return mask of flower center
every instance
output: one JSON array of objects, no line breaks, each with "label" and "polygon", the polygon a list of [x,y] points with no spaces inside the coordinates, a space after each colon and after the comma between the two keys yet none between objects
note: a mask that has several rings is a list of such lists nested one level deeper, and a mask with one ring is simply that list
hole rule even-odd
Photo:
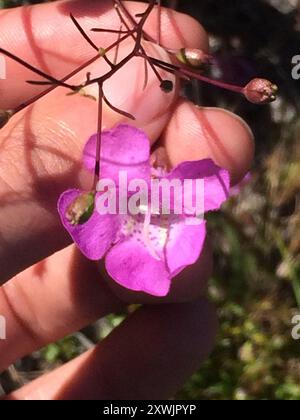
[{"label": "flower center", "polygon": [[123,224],[121,230],[121,235],[134,238],[145,246],[150,254],[157,260],[163,260],[164,249],[167,244],[170,226],[170,218],[159,214],[151,214],[149,207],[141,206],[140,208],[141,212],[135,216],[129,215],[124,217]]}]

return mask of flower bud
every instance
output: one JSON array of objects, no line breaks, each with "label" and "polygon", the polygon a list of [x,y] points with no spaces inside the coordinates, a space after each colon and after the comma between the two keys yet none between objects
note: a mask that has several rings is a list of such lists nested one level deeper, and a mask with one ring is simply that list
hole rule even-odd
[{"label": "flower bud", "polygon": [[12,115],[12,111],[0,110],[0,129],[4,127],[8,122]]},{"label": "flower bud", "polygon": [[266,104],[275,101],[277,97],[278,87],[270,81],[265,79],[256,78],[251,81],[248,84],[244,89],[244,93],[246,98],[252,103],[257,104]]},{"label": "flower bud", "polygon": [[66,212],[66,217],[70,224],[74,226],[83,224],[87,222],[93,214],[95,206],[95,194],[91,192],[87,193],[83,193],[78,196],[68,208]]},{"label": "flower bud", "polygon": [[181,48],[176,54],[176,58],[182,63],[190,67],[195,68],[201,68],[206,65],[210,64],[211,58],[210,56],[199,49],[185,48]]},{"label": "flower bud", "polygon": [[161,146],[157,148],[152,152],[150,159],[151,170],[153,178],[159,177],[160,175],[164,176],[164,174],[168,172],[169,168],[169,161],[167,156],[166,149]]}]

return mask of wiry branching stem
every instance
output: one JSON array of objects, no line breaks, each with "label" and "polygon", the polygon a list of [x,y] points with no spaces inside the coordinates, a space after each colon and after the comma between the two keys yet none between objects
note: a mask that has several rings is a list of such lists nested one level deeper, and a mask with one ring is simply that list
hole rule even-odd
[{"label": "wiry branching stem", "polygon": [[[155,75],[158,79],[160,83],[160,85],[163,81],[162,77],[160,75],[155,66],[148,57],[148,56],[145,50],[141,44],[140,47],[140,52],[144,55],[145,61],[147,64],[148,62],[150,66]],[[130,31],[130,29],[126,21],[123,17],[120,11],[118,6],[116,4],[116,10],[119,17],[122,23],[124,24],[128,31]],[[145,70],[145,86],[146,88],[148,77],[147,70]],[[137,37],[132,32],[131,36],[135,42],[136,44],[137,42]]]},{"label": "wiry branching stem", "polygon": [[[116,46],[114,58],[113,62],[115,66],[117,63],[119,54],[120,44],[119,42],[117,46]],[[118,41],[120,40],[122,32],[123,25],[121,22],[120,26],[120,30],[118,34]],[[128,34],[128,31],[127,32]]]},{"label": "wiry branching stem", "polygon": [[161,45],[161,0],[157,0],[157,33],[157,41],[158,45]]},{"label": "wiry branching stem", "polygon": [[[200,63],[205,54],[200,51],[183,49],[179,51],[187,51],[185,63],[176,65],[149,56],[142,45],[143,39],[161,44],[161,0],[149,0],[147,9],[142,13],[133,17],[122,0],[112,0],[115,6],[121,21],[120,30],[97,28],[92,28],[93,31],[113,33],[118,34],[118,39],[106,49],[100,48],[95,44],[72,14],[71,19],[78,30],[91,47],[97,51],[97,55],[93,57],[60,80],[38,69],[5,49],[0,48],[0,52],[44,79],[40,81],[28,81],[37,85],[50,85],[47,89],[21,104],[12,110],[2,111],[1,126],[5,125],[10,117],[49,93],[59,86],[69,89],[74,93],[84,93],[83,88],[96,83],[101,89],[101,97],[110,108],[128,118],[134,118],[132,115],[113,106],[107,99],[103,93],[103,83],[116,73],[134,57],[142,57],[145,61],[145,87],[148,79],[148,64],[161,84],[161,88],[167,92],[173,89],[172,81],[163,80],[159,72],[159,68],[184,80],[195,80],[207,83],[225,89],[242,94],[251,102],[258,103],[265,103],[273,101],[276,96],[277,87],[270,82],[263,79],[256,79],[243,88],[204,76],[194,65],[196,57]],[[100,77],[91,78],[89,73],[84,83],[75,86],[67,83],[68,80],[101,57],[105,60],[110,67],[109,71]],[[156,40],[145,32],[144,27],[155,6],[157,6],[158,24],[158,35]],[[117,60],[119,48],[122,42],[129,38],[133,38],[135,44],[132,51],[118,63]],[[113,62],[108,59],[107,53],[115,48],[116,49]],[[174,57],[174,51],[165,48],[165,51]],[[131,23],[131,28],[126,19]],[[125,26],[126,30],[121,29]]]},{"label": "wiry branching stem", "polygon": [[[134,27],[138,26],[137,25],[137,22],[126,7],[121,0],[113,0],[115,4],[119,6],[120,9],[129,20],[133,26]],[[155,43],[156,43],[156,40],[145,32],[143,29],[142,34],[145,40]]]}]

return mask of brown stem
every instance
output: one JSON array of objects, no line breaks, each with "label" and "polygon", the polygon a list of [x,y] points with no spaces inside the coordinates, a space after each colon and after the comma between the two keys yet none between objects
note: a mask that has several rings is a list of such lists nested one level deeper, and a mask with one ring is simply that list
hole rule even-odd
[{"label": "brown stem", "polygon": [[171,64],[165,62],[160,60],[153,57],[148,57],[154,64],[160,68],[173,74],[177,74],[179,77],[190,78],[198,80],[218,87],[231,91],[238,93],[243,94],[244,90],[244,87],[242,87],[224,82],[212,79],[208,77],[204,76],[197,72]]},{"label": "brown stem", "polygon": [[101,32],[117,34],[127,34],[128,32],[129,31],[117,30],[108,29],[100,28],[92,28],[91,31],[96,32]]},{"label": "brown stem", "polygon": [[[76,93],[82,88],[95,83],[99,84],[99,88],[103,100],[103,83],[116,73],[134,57],[137,56],[143,57],[157,77],[161,84],[164,82],[158,70],[161,69],[165,71],[178,76],[183,79],[191,80],[192,79],[208,83],[215,86],[242,94],[244,94],[244,88],[239,86],[233,85],[204,76],[198,72],[181,66],[168,63],[152,57],[148,55],[142,45],[142,40],[145,39],[153,42],[157,42],[145,33],[144,28],[146,21],[157,3],[159,16],[161,12],[161,0],[150,0],[147,9],[142,13],[138,15],[140,18],[139,23],[135,20],[121,0],[113,0],[122,24],[126,27],[127,31],[122,31],[122,26],[119,31],[107,30],[109,32],[113,32],[118,33],[118,39],[106,49],[100,49],[89,37],[73,15],[70,16],[76,27],[84,38],[95,50],[100,51],[97,55],[83,64],[60,80],[53,77],[36,68],[13,54],[0,47],[0,52],[47,80],[43,81],[31,81],[30,83],[41,85],[49,83],[52,85],[49,88],[30,99],[24,102],[10,112],[12,115],[22,110],[47,94],[59,86],[65,87]],[[100,77],[92,79],[89,76],[83,84],[76,86],[71,85],[65,82],[101,57],[112,67],[108,72]],[[133,50],[122,60],[116,64],[119,45],[129,37],[133,37],[135,44]],[[106,53],[116,47],[116,53],[114,62],[109,61]],[[129,117],[129,114],[114,107],[107,100],[107,103],[111,108],[120,113]],[[132,30],[124,17],[126,17],[131,21],[134,26]],[[147,83],[147,74],[145,78],[145,83]],[[98,31],[105,31],[103,28]],[[126,35],[121,36],[122,32]]]},{"label": "brown stem", "polygon": [[144,91],[147,87],[149,78],[148,65],[148,60],[146,59],[144,59],[144,65],[145,73],[144,82],[143,89]]},{"label": "brown stem", "polygon": [[86,83],[81,86],[77,86],[77,89],[81,87],[82,88],[95,83],[100,83],[102,84],[111,77],[117,72],[133,58],[138,55],[140,55],[139,51],[141,47],[141,43],[143,34],[143,29],[146,22],[155,5],[155,0],[150,0],[149,4],[145,12],[141,14],[141,18],[135,30],[131,31],[127,36],[131,36],[135,31],[136,35],[136,42],[134,47],[131,53],[130,53],[107,73],[103,76],[92,79]]},{"label": "brown stem", "polygon": [[[12,115],[13,115],[21,111],[35,102],[48,94],[57,88],[59,85],[55,84],[44,91],[38,94],[26,101],[17,106],[13,111],[12,109]],[[90,65],[97,61],[97,60],[102,57],[98,53],[97,55],[93,57],[89,60],[87,61],[60,80],[60,82],[64,82],[68,80]],[[106,53],[108,52],[127,39],[130,35],[130,33],[126,33],[126,35],[116,41],[108,47],[105,49]],[[10,58],[14,59],[14,57]]]},{"label": "brown stem", "polygon": [[[214,80],[195,71],[171,64],[165,62],[148,56],[141,44],[143,35],[143,29],[146,22],[155,5],[155,0],[151,0],[147,9],[144,13],[140,14],[141,19],[134,30],[130,32],[130,36],[135,40],[135,46],[132,52],[106,74],[104,76],[93,79],[87,82],[85,86],[95,83],[103,83],[117,72],[122,67],[135,56],[141,56],[148,61],[152,69],[161,83],[163,80],[156,68],[156,66],[170,73],[175,74],[182,78],[194,79],[225,89],[242,94],[244,91],[244,87],[242,87],[227,83],[222,81]],[[124,25],[129,29],[128,25],[118,8],[120,8],[125,12],[126,9],[120,0],[114,0],[120,18]]]},{"label": "brown stem", "polygon": [[131,114],[112,105],[105,95],[103,93],[103,99],[107,106],[113,110],[114,112],[118,113],[123,116],[129,119],[135,120],[135,117]]},{"label": "brown stem", "polygon": [[[113,62],[115,66],[116,65],[118,60],[120,45],[119,43],[116,47],[115,54],[114,53],[114,58]],[[118,34],[118,40],[120,40],[123,26],[121,22],[120,26],[120,30]],[[127,33],[129,32],[128,30]]]},{"label": "brown stem", "polygon": [[99,51],[99,49],[97,46],[91,39],[84,30],[75,17],[70,12],[70,17],[75,26],[78,30],[82,36],[87,42],[91,47],[97,51]]},{"label": "brown stem", "polygon": [[[137,22],[126,7],[121,0],[114,0],[114,3],[118,5],[124,14],[130,21],[135,28],[137,26]],[[152,37],[149,35],[143,30],[143,35],[144,39],[151,42],[156,43],[156,40]]]}]

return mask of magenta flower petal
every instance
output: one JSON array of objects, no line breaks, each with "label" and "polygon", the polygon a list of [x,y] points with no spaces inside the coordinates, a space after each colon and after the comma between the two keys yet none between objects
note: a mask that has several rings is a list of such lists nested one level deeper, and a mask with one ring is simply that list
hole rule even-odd
[{"label": "magenta flower petal", "polygon": [[99,215],[96,210],[87,222],[83,224],[74,226],[69,223],[66,216],[67,209],[82,192],[82,191],[73,189],[65,192],[61,195],[58,204],[58,209],[63,225],[70,235],[81,251],[88,259],[97,261],[103,257],[115,240],[119,229],[119,220],[117,216],[111,215]]},{"label": "magenta flower petal", "polygon": [[[204,179],[204,208],[205,212],[216,210],[218,210],[221,206],[229,197],[230,183],[230,176],[228,171],[219,167],[210,159],[204,159],[206,160],[184,162],[177,166],[166,178],[170,180],[175,179],[179,179],[182,181],[190,179],[193,180]],[[193,188],[193,194],[195,194],[196,188]]]},{"label": "magenta flower petal", "polygon": [[167,270],[164,262],[156,259],[150,255],[148,250],[143,244],[132,238],[119,243],[112,248],[108,253],[106,257],[106,269],[110,276],[119,284],[128,289],[135,291],[144,292],[154,296],[162,297],[167,295],[169,291],[171,282],[171,276]]},{"label": "magenta flower petal", "polygon": [[[111,130],[102,132],[101,169],[101,178],[110,178],[118,184],[118,176],[120,170],[127,172],[128,182],[133,179],[143,179],[150,182],[150,142],[144,132],[130,125],[122,124]],[[84,149],[83,156],[83,162],[87,170],[94,171],[95,165],[95,153],[96,149],[97,135],[92,135],[88,141]]]},{"label": "magenta flower petal", "polygon": [[193,225],[189,225],[186,223],[186,219],[183,218],[175,224],[172,224],[169,235],[168,243],[166,249],[166,254],[167,264],[172,277],[176,276],[180,272],[186,267],[195,263],[201,255],[206,237],[206,223],[204,220],[201,224]]}]

